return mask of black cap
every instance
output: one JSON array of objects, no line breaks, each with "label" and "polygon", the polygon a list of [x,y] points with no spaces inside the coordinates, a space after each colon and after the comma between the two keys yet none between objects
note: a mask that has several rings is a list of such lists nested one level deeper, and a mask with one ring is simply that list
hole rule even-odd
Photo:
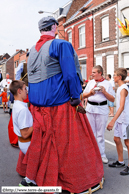
[{"label": "black cap", "polygon": [[43,17],[38,23],[39,30],[41,30],[52,25],[56,23],[58,25],[59,25],[57,21],[54,17],[50,16],[46,17]]}]

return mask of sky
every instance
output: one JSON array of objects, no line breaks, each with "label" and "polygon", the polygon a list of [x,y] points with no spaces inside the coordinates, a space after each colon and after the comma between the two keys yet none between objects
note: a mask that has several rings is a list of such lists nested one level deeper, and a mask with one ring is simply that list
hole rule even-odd
[{"label": "sky", "polygon": [[16,49],[20,49],[24,50],[29,49],[38,41],[40,37],[40,33],[38,29],[38,22],[41,18],[50,15],[52,15],[47,13],[39,14],[38,11],[41,10],[48,12],[53,12],[57,10],[58,8],[63,6],[69,2],[69,0],[18,0],[0,0],[0,55],[4,55],[2,54],[7,53],[11,56],[16,52]]}]

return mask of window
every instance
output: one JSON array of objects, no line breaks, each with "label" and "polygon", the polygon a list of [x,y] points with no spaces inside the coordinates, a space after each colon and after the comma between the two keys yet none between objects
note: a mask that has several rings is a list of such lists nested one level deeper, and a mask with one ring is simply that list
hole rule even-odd
[{"label": "window", "polygon": [[83,27],[79,27],[79,47],[82,48],[80,47],[85,47],[85,25],[81,26]]},{"label": "window", "polygon": [[107,17],[102,18],[102,41],[106,41],[109,40],[109,16],[105,16]]},{"label": "window", "polygon": [[102,66],[102,56],[96,56],[96,65],[98,65]]},{"label": "window", "polygon": [[129,68],[129,53],[124,53],[123,56],[123,60],[124,68]]},{"label": "window", "polygon": [[72,31],[69,31],[68,34],[68,40],[72,45]]},{"label": "window", "polygon": [[19,63],[19,61],[15,61],[14,65],[16,69],[18,67]]},{"label": "window", "polygon": [[114,55],[109,55],[109,57],[108,55],[106,59],[107,61],[107,74],[111,74],[111,75],[113,79],[114,69]]},{"label": "window", "polygon": [[17,66],[16,65],[16,61],[14,65],[15,65],[15,69]]},{"label": "window", "polygon": [[15,67],[18,67],[19,63],[19,61],[17,61],[17,66]]},{"label": "window", "polygon": [[86,59],[82,59],[84,60],[79,60],[80,66],[82,77],[82,78],[86,80],[87,78],[86,65]]}]

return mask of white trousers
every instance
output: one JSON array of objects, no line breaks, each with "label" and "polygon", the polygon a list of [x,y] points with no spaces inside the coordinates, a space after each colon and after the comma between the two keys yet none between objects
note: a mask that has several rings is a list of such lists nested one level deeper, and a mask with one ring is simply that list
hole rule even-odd
[{"label": "white trousers", "polygon": [[105,150],[105,144],[104,135],[108,119],[108,115],[106,115],[91,113],[87,112],[86,114],[87,116],[92,129],[95,137],[97,141],[101,156],[102,157],[106,157]]},{"label": "white trousers", "polygon": [[25,143],[18,141],[19,147],[21,151],[22,151],[25,155],[27,151],[29,146],[30,146],[30,142],[25,142]]}]

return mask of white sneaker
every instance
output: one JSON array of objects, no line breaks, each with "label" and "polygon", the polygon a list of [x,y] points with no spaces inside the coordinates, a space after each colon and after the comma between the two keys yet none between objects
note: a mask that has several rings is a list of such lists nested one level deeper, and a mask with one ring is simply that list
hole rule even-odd
[{"label": "white sneaker", "polygon": [[106,157],[102,157],[102,162],[106,164],[108,163],[108,159]]}]

